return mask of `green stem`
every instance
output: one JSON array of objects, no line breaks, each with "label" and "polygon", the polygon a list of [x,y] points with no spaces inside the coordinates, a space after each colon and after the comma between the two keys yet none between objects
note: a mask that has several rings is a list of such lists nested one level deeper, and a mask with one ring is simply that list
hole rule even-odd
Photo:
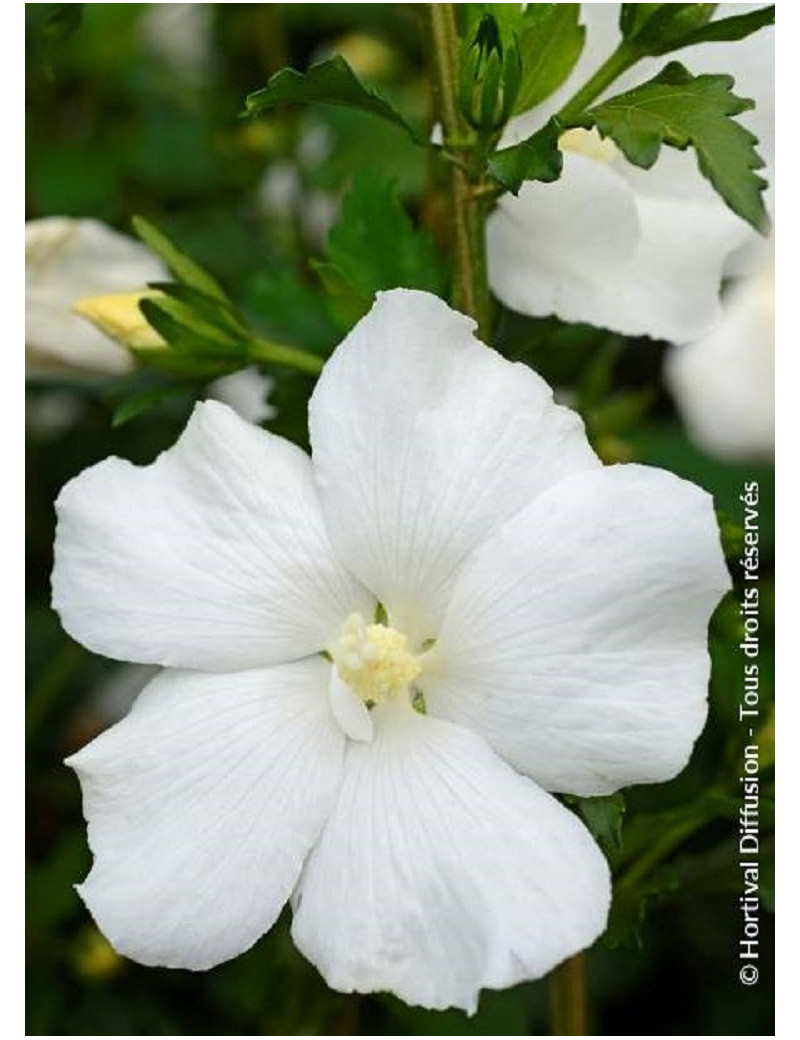
[{"label": "green stem", "polygon": [[253,339],[249,345],[249,356],[252,361],[259,362],[284,365],[315,375],[321,371],[324,363],[324,359],[307,351],[264,339]]},{"label": "green stem", "polygon": [[488,337],[491,305],[486,264],[485,231],[487,200],[474,192],[474,185],[469,173],[471,156],[477,142],[462,120],[458,105],[459,61],[459,41],[454,4],[433,3],[429,5],[435,86],[445,145],[452,152],[456,161],[450,163],[450,181],[451,229],[454,266],[453,303],[459,309],[475,318],[478,323],[478,333],[484,338]]},{"label": "green stem", "polygon": [[557,115],[558,120],[565,125],[571,125],[582,115],[586,108],[618,78],[638,61],[641,55],[626,42],[622,42],[612,54],[566,104],[561,109]]},{"label": "green stem", "polygon": [[587,1001],[585,975],[585,955],[580,953],[565,961],[549,974],[549,985],[551,1036],[566,1036],[587,1035]]}]

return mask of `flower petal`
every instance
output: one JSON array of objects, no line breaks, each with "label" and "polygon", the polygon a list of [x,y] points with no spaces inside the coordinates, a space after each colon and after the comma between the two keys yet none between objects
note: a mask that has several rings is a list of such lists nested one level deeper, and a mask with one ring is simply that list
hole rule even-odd
[{"label": "flower petal", "polygon": [[85,471],[63,489],[56,504],[59,516],[53,577],[53,604],[68,632],[93,651],[131,661],[221,671],[260,666],[306,655],[322,648],[354,610],[370,615],[373,601],[336,560],[326,536],[308,457],[292,444],[246,423],[225,406],[212,402],[198,405],[181,439],[150,466],[140,468],[113,457]]},{"label": "flower petal", "polygon": [[582,795],[604,795],[628,784],[663,781],[675,775],[685,764],[705,720],[709,663],[706,646],[708,620],[720,597],[730,586],[710,497],[695,486],[664,471],[626,464],[574,476],[547,492],[476,551],[459,575],[437,644],[426,663],[422,681],[428,712],[477,729],[500,755],[548,789]]},{"label": "flower petal", "polygon": [[565,176],[553,185],[527,185],[517,198],[505,197],[489,221],[487,235],[491,286],[500,300],[514,310],[534,316],[556,315],[565,321],[584,322],[633,336],[644,335],[680,342],[699,336],[719,318],[719,289],[726,258],[749,237],[747,227],[742,220],[732,219],[723,205],[694,199],[636,198],[632,186],[610,165],[579,155],[565,155]]},{"label": "flower petal", "polygon": [[[531,294],[554,294],[560,279],[582,277],[585,270],[595,270],[622,265],[633,255],[641,235],[634,193],[612,164],[567,150],[563,156],[562,178],[550,184],[533,181],[524,184],[518,196],[504,195],[490,221],[488,242],[492,287],[502,301],[520,311]],[[531,306],[545,313],[553,313],[553,302],[538,302],[535,295]],[[527,268],[535,265],[544,284],[539,286]],[[519,295],[522,306],[517,306],[505,297],[514,291]],[[506,257],[506,251],[514,248],[516,254]],[[529,308],[523,313],[535,313]]]},{"label": "flower petal", "polygon": [[370,742],[373,738],[373,721],[369,710],[364,702],[341,680],[335,665],[331,669],[329,684],[329,700],[332,714],[344,733],[353,740]]},{"label": "flower petal", "polygon": [[498,759],[479,737],[462,728],[419,715],[405,706],[375,708],[376,734],[372,744],[348,745],[343,779],[336,806],[320,840],[307,861],[294,901],[294,941],[333,988],[347,992],[390,991],[409,1003],[438,1009],[455,1006],[474,1012],[480,987],[500,988],[543,975],[563,959],[590,945],[605,926],[610,893],[607,863],[585,828],[565,807]]},{"label": "flower petal", "polygon": [[341,771],[344,739],[325,704],[326,661],[311,659],[273,668],[223,675],[166,670],[148,686],[128,716],[67,761],[79,775],[95,865],[78,890],[103,933],[119,952],[147,965],[205,969],[243,952],[271,927],[294,886],[306,854],[317,838],[333,803]]},{"label": "flower petal", "polygon": [[325,367],[310,404],[310,423],[314,465],[331,539],[341,559],[383,603],[394,626],[402,628],[414,644],[434,635],[455,573],[463,558],[492,528],[516,512],[561,475],[597,465],[577,415],[553,403],[550,388],[527,367],[508,362],[473,338],[474,323],[431,294],[406,289],[380,293],[370,313],[353,329]]}]

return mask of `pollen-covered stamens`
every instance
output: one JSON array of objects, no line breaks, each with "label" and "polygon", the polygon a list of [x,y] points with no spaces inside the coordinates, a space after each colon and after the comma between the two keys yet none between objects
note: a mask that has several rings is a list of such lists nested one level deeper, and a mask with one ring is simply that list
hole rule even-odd
[{"label": "pollen-covered stamens", "polygon": [[383,703],[389,698],[409,691],[411,685],[421,670],[418,659],[408,648],[406,635],[392,628],[381,624],[367,624],[360,614],[351,614],[345,622],[341,634],[327,648],[340,677],[358,697],[368,704]]}]

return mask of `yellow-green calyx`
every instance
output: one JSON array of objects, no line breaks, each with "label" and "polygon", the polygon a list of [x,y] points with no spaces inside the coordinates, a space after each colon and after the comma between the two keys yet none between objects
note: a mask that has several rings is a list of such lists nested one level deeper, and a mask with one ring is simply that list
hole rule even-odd
[{"label": "yellow-green calyx", "polygon": [[392,697],[410,693],[411,687],[421,670],[419,659],[409,650],[406,635],[384,624],[367,624],[360,614],[352,614],[347,619],[338,638],[327,646],[327,650],[342,681],[362,700],[369,705],[384,703]]}]

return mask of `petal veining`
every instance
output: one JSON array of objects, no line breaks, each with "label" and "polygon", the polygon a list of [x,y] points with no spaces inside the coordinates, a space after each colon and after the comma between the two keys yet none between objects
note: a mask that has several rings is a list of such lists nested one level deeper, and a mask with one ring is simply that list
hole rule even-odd
[{"label": "petal veining", "polygon": [[326,706],[325,689],[328,665],[320,658],[229,675],[166,670],[148,685],[129,715],[68,760],[80,778],[94,866],[79,891],[103,933],[119,952],[144,964],[203,969],[242,953],[271,927],[294,886],[304,860],[332,806],[340,776],[344,738]]},{"label": "petal veining", "polygon": [[245,422],[226,406],[209,401],[198,406],[178,443],[146,468],[113,457],[85,471],[63,489],[57,502],[58,521],[53,578],[53,603],[67,631],[92,650],[123,660],[224,671],[280,662],[320,650],[338,630],[344,617],[357,609],[369,615],[374,601],[337,560],[326,534],[308,457],[292,444]]}]

